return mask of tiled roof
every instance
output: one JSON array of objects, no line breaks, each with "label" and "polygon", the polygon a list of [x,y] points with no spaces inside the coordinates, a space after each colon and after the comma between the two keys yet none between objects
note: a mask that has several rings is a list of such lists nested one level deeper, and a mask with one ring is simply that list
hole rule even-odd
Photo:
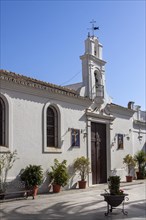
[{"label": "tiled roof", "polygon": [[48,91],[48,92],[60,94],[83,99],[87,99],[88,98],[81,97],[77,92],[77,91],[53,84],[42,81],[32,78],[22,75],[14,73],[14,72],[4,70],[0,70],[0,80],[4,80],[12,82],[17,84],[21,84],[21,85],[30,87],[39,89]]},{"label": "tiled roof", "polygon": [[132,109],[128,109],[130,108],[125,107],[112,103],[107,105],[108,107],[109,105],[109,110],[110,112],[114,112],[120,114],[126,115],[131,117],[131,115],[132,117],[135,111]]},{"label": "tiled roof", "polygon": [[123,110],[127,110],[134,111],[132,109],[128,109],[128,107],[126,107],[113,103],[111,103],[110,106],[111,106],[123,109]]}]

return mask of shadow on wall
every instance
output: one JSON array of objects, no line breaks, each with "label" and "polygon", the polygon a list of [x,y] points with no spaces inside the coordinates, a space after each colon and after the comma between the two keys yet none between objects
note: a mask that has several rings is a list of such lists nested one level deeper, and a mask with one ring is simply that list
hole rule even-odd
[{"label": "shadow on wall", "polygon": [[[21,180],[20,176],[21,174],[21,170],[20,172],[16,177],[15,179],[9,182],[7,182],[7,192],[13,192],[24,191],[25,189],[25,183]],[[51,192],[52,190],[52,183],[51,185],[48,173],[49,169],[47,169],[43,174],[43,181],[41,185],[39,187],[38,194],[42,194]],[[62,188],[65,190],[69,189],[73,189],[77,188],[77,176],[75,174],[72,163],[71,165],[68,166],[68,170],[70,178],[68,184],[64,187]],[[14,197],[19,197],[19,195],[17,192],[16,196],[14,193],[13,196]]]},{"label": "shadow on wall", "polygon": [[[21,179],[20,177],[21,171],[20,172],[16,177],[15,179],[9,182],[7,182],[6,191],[9,192],[15,192],[24,191],[25,189],[25,184]],[[47,174],[48,172],[48,170],[46,170],[46,172],[44,174],[43,182],[39,187],[38,193],[48,193],[49,191],[49,178]],[[11,194],[6,197],[18,197],[16,196],[20,197],[19,196],[18,192],[15,196],[15,194],[11,195]]]},{"label": "shadow on wall", "polygon": [[142,148],[143,151],[146,152],[146,142],[145,142]]},{"label": "shadow on wall", "polygon": [[20,177],[20,173],[19,173],[14,180],[13,180],[9,182],[7,182],[7,185],[6,190],[9,192],[15,191],[18,190],[16,191],[24,190],[25,189],[25,185],[24,182],[21,181]]}]

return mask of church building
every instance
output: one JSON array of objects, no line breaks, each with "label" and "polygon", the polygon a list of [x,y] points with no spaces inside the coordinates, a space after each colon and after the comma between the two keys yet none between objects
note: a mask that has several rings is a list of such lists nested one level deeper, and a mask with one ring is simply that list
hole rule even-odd
[{"label": "church building", "polygon": [[[21,169],[25,168],[28,164],[42,165],[44,172],[47,172],[53,164],[56,157],[59,161],[67,159],[67,165],[71,166],[76,158],[82,156],[89,158],[91,166],[91,170],[88,177],[88,187],[100,183],[106,183],[108,176],[114,173],[120,176],[122,180],[125,180],[126,170],[123,163],[124,156],[128,154],[134,155],[139,150],[146,150],[146,112],[141,110],[141,106],[135,105],[133,101],[129,101],[125,107],[113,103],[106,90],[105,67],[106,62],[103,60],[102,53],[103,47],[96,36],[89,34],[85,42],[85,49],[84,54],[80,57],[82,65],[82,82],[63,87],[24,76],[10,71],[0,70],[0,153],[7,153],[16,149],[19,159],[15,161],[13,168],[9,171],[8,181],[14,180],[19,174]],[[78,175],[71,177],[68,188],[72,188],[78,179]],[[43,191],[47,190],[44,185]]]}]

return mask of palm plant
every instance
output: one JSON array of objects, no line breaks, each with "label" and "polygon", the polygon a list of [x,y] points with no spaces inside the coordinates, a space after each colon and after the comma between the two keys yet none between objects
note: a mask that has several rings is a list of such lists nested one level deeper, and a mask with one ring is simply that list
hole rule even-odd
[{"label": "palm plant", "polygon": [[134,156],[134,158],[138,165],[138,169],[140,171],[136,174],[140,177],[138,178],[144,178],[146,166],[146,153],[142,150],[138,151]]},{"label": "palm plant", "polygon": [[56,184],[64,187],[68,182],[69,176],[67,168],[67,160],[62,160],[64,161],[60,162],[56,159],[54,159],[54,164],[55,165],[51,166],[52,171],[48,172],[48,174],[50,178],[50,182],[54,185]]},{"label": "palm plant", "polygon": [[136,163],[133,157],[131,156],[133,155],[127,154],[123,159],[123,163],[127,165],[128,171],[128,176],[130,176],[131,172],[131,170],[134,166],[135,168]]}]

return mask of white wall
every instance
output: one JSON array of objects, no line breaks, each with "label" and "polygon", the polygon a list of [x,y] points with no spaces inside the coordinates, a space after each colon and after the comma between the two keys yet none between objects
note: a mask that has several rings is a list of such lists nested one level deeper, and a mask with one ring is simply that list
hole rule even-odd
[{"label": "white wall", "polygon": [[[122,179],[125,178],[125,171],[123,161],[124,156],[127,154],[133,154],[133,145],[131,136],[129,133],[129,129],[131,129],[132,123],[131,119],[121,118],[117,117],[119,116],[117,114],[116,117],[113,123],[113,129],[111,132],[111,170],[117,169],[117,174],[121,176]],[[124,149],[118,149],[118,147],[117,134],[121,134],[125,135],[123,139],[124,145]],[[127,138],[127,134],[129,134],[130,139],[128,141]]]},{"label": "white wall", "polygon": [[[69,128],[72,128],[85,130],[86,126],[85,111],[84,111],[87,102],[73,98],[59,97],[55,96],[49,95],[49,93],[41,92],[28,88],[17,86],[14,88],[9,84],[9,89],[1,89],[1,93],[5,96],[8,96],[11,101],[11,103],[13,110],[13,115],[11,115],[12,119],[13,127],[12,136],[13,134],[13,147],[9,146],[13,150],[17,150],[19,159],[15,163],[9,174],[9,178],[12,179],[16,177],[19,174],[20,170],[30,164],[42,165],[44,171],[48,170],[53,163],[54,158],[58,158],[61,162],[64,158],[68,161],[68,165],[72,163],[75,158],[84,155],[85,157],[87,152],[86,145],[86,140],[83,133],[80,134],[80,147],[71,147],[71,132]],[[44,142],[43,125],[44,127],[43,119],[43,115],[44,107],[46,103],[51,104],[55,104],[58,108],[60,112],[60,140],[59,144],[60,152],[58,153],[43,152],[44,146],[43,147]]]},{"label": "white wall", "polygon": [[[9,174],[9,179],[13,179],[19,174],[20,170],[30,164],[35,164],[42,165],[44,172],[49,169],[51,165],[53,165],[54,158],[58,158],[61,162],[64,158],[68,161],[68,165],[72,164],[73,160],[77,157],[84,155],[87,156],[87,151],[89,154],[89,159],[91,153],[90,128],[88,128],[88,133],[89,137],[88,142],[88,150],[87,147],[87,139],[82,132],[80,135],[80,147],[71,147],[71,136],[69,127],[86,131],[87,128],[85,110],[91,105],[91,101],[84,100],[83,98],[76,98],[47,92],[39,89],[31,88],[7,82],[3,82],[1,85],[1,93],[9,100],[10,110],[9,122],[11,137],[11,142],[9,142],[9,150],[17,150],[19,159],[15,163]],[[107,157],[108,171],[108,175],[110,169],[112,170],[117,169],[117,175],[120,175],[122,180],[125,180],[126,171],[123,162],[123,158],[126,154],[130,154],[134,155],[137,151],[143,149],[145,143],[146,137],[145,127],[143,126],[141,130],[143,137],[141,141],[137,138],[140,125],[134,124],[134,118],[132,113],[127,110],[116,109],[112,108],[112,113],[115,118],[113,125],[109,127],[109,121],[107,128],[107,148]],[[56,152],[44,151],[44,110],[45,106],[51,104],[56,106],[59,112],[60,118],[59,130],[60,140],[58,146],[60,151]],[[117,134],[120,133],[124,135],[124,150],[117,150]],[[98,112],[92,115],[93,122],[101,114]],[[72,185],[78,180],[73,178]],[[90,172],[90,186],[92,177]],[[127,134],[130,139],[127,139]]]},{"label": "white wall", "polygon": [[[136,127],[134,124],[134,115],[129,116],[128,112],[127,110],[127,115],[123,112],[118,111],[121,113],[113,113],[115,118],[115,120],[114,120],[111,132],[111,170],[115,170],[115,168],[117,172],[115,173],[118,175],[120,175],[122,180],[125,180],[125,176],[127,175],[127,169],[125,168],[125,164],[123,164],[123,159],[127,154],[131,154],[133,157],[137,151],[140,150],[145,149],[146,141],[146,132],[144,126],[137,125]],[[125,135],[124,136],[124,149],[118,149],[117,146],[118,146],[117,139],[117,133]],[[139,140],[138,137],[139,130],[139,126],[142,128],[141,131],[143,138],[142,136],[142,140]]]}]

